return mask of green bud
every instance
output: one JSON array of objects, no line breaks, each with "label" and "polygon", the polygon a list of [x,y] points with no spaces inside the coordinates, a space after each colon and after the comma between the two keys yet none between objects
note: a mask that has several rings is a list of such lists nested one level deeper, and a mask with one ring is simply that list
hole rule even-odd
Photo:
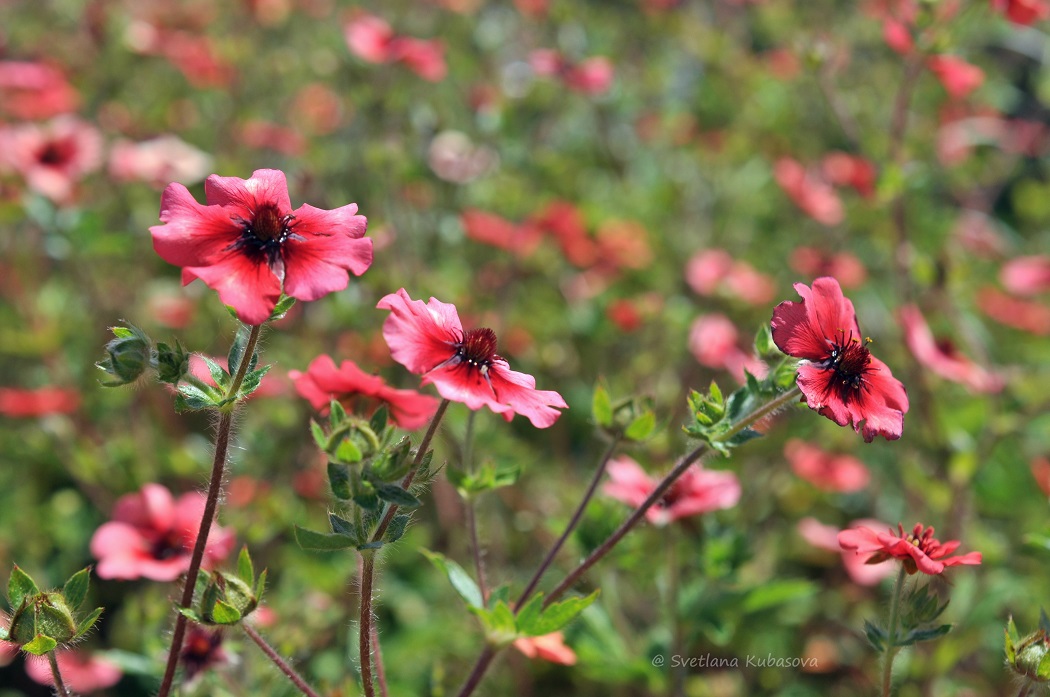
[{"label": "green bud", "polygon": [[39,634],[49,637],[60,643],[73,641],[77,634],[77,626],[72,614],[61,593],[52,591],[25,597],[12,616],[9,631],[9,640],[21,645],[30,644]]},{"label": "green bud", "polygon": [[185,351],[177,339],[173,349],[164,343],[157,343],[157,360],[158,380],[175,385],[186,375],[189,369],[190,354]]},{"label": "green bud", "polygon": [[106,358],[96,363],[97,367],[109,375],[112,379],[102,381],[102,385],[111,387],[128,384],[136,381],[150,368],[153,353],[152,342],[145,332],[129,323],[126,327],[111,327],[115,338],[105,345]]},{"label": "green bud", "polygon": [[1029,682],[1044,683],[1050,682],[1050,637],[1045,630],[1041,629],[1021,639],[1016,639],[1007,632],[1006,637],[1006,643],[1007,663],[1012,670]]}]

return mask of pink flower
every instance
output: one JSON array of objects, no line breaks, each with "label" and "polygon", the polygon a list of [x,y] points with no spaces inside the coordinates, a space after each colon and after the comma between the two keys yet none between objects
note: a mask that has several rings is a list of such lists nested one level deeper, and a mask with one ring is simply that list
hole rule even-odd
[{"label": "pink flower", "polygon": [[1041,336],[1050,335],[1050,308],[1039,303],[1016,298],[993,287],[986,287],[981,289],[976,298],[977,307],[985,314],[1000,323],[1029,333]]},{"label": "pink flower", "polygon": [[199,182],[206,176],[213,160],[208,154],[173,135],[167,134],[149,140],[136,143],[125,140],[116,141],[111,148],[109,160],[109,174],[119,181],[144,181],[157,188],[174,181],[187,185]]},{"label": "pink flower", "polygon": [[351,52],[366,61],[373,63],[384,63],[401,62],[418,75],[429,81],[435,82],[444,79],[447,73],[443,45],[440,41],[398,36],[386,21],[373,15],[361,14],[349,21],[344,30],[346,42]]},{"label": "pink flower", "polygon": [[29,188],[59,204],[67,204],[73,202],[76,185],[85,175],[97,169],[102,161],[103,138],[96,128],[74,116],[60,116],[43,125],[31,123],[5,128],[0,133],[0,156],[5,164],[23,176]]},{"label": "pink flower", "polygon": [[[650,524],[662,526],[679,519],[736,506],[741,494],[741,487],[736,475],[731,472],[706,470],[696,464],[687,470],[671,486],[662,499],[645,512]],[[639,507],[656,488],[659,482],[649,477],[637,462],[625,455],[610,460],[606,468],[611,480],[604,484],[602,490],[604,494],[635,508]]]},{"label": "pink flower", "polygon": [[1023,25],[1030,25],[1050,17],[1050,4],[1045,0],[991,0],[992,8],[1002,13],[1012,22]]},{"label": "pink flower", "polygon": [[391,59],[390,48],[390,43],[395,36],[393,30],[386,21],[376,16],[366,14],[362,14],[349,21],[344,29],[346,41],[351,52],[366,61],[374,63],[385,63]]},{"label": "pink flower", "polygon": [[753,305],[765,305],[774,297],[775,289],[772,279],[756,270],[748,262],[735,260],[724,249],[703,249],[694,254],[685,265],[685,281],[698,295],[711,296],[720,292]]},{"label": "pink flower", "polygon": [[[890,560],[869,564],[863,556],[842,549],[838,541],[839,529],[833,526],[824,525],[814,518],[808,517],[799,521],[797,528],[799,535],[811,545],[837,553],[841,556],[846,572],[854,583],[865,586],[875,585],[895,572],[895,564]],[[851,527],[862,526],[873,528],[889,527],[879,521],[866,519],[853,521]]]},{"label": "pink flower", "polygon": [[854,189],[863,197],[870,198],[875,194],[875,185],[877,177],[877,171],[873,163],[864,158],[839,151],[834,151],[825,155],[821,162],[821,169],[826,180],[836,186],[848,186]]},{"label": "pink flower", "polygon": [[538,428],[550,427],[560,416],[558,409],[568,406],[558,392],[535,390],[535,380],[532,376],[511,370],[507,361],[497,354],[497,338],[495,332],[487,328],[464,330],[455,307],[432,298],[426,305],[422,300],[412,300],[404,288],[381,299],[376,307],[392,311],[383,324],[383,333],[394,359],[412,372],[423,376],[422,384],[434,383],[443,398],[464,403],[473,411],[485,406],[510,421],[515,413],[525,416]]},{"label": "pink flower", "polygon": [[867,273],[864,264],[855,256],[848,252],[832,253],[824,249],[804,246],[795,249],[789,258],[788,263],[792,268],[799,273],[810,277],[829,276],[835,277],[843,287],[851,288],[860,286],[866,281]]},{"label": "pink flower", "polygon": [[796,160],[789,158],[782,158],[774,165],[774,175],[777,182],[784,191],[802,211],[823,225],[832,226],[839,224],[844,218],[844,209],[841,201],[832,187],[821,178],[809,172]]},{"label": "pink flower", "polygon": [[150,227],[156,252],[167,262],[183,267],[183,284],[199,278],[218,292],[222,302],[233,307],[243,322],[256,325],[268,320],[282,292],[303,301],[313,301],[329,293],[347,288],[349,272],[360,276],[372,262],[372,240],[365,238],[366,218],[357,214],[357,204],[349,204],[333,210],[322,210],[306,204],[292,212],[284,173],[277,170],[256,170],[249,180],[211,175],[205,181],[206,206],[197,203],[183,184],[171,183],[162,194],[160,219],[165,225]]},{"label": "pink flower", "polygon": [[548,49],[539,49],[532,52],[529,57],[529,62],[534,72],[540,76],[560,78],[565,85],[575,91],[590,95],[599,95],[608,91],[614,78],[614,66],[606,57],[591,57],[575,64],[556,50]]},{"label": "pink flower", "polygon": [[886,44],[897,53],[903,55],[909,55],[914,49],[914,40],[910,30],[906,24],[892,17],[888,17],[883,20],[883,39]]},{"label": "pink flower", "polygon": [[864,489],[869,482],[870,474],[866,466],[858,459],[850,455],[829,453],[815,445],[794,438],[785,443],[784,454],[790,463],[795,474],[821,489],[827,491],[848,493]]},{"label": "pink flower", "polygon": [[918,571],[931,575],[939,575],[948,567],[959,565],[979,565],[982,560],[981,552],[972,552],[956,557],[948,557],[960,544],[959,540],[942,543],[934,538],[934,527],[925,528],[920,524],[916,524],[911,533],[905,534],[903,526],[898,523],[898,530],[895,534],[891,527],[887,533],[881,533],[863,526],[840,532],[838,538],[841,547],[858,555],[870,555],[867,561],[878,562],[893,558],[901,560],[907,573],[913,574]]},{"label": "pink flower", "polygon": [[513,642],[513,646],[528,658],[533,659],[539,658],[548,661],[565,665],[575,665],[577,658],[573,650],[564,643],[564,637],[561,631],[545,635],[532,637],[521,637]]},{"label": "pink flower", "polygon": [[814,280],[812,288],[798,282],[794,286],[803,302],[782,301],[774,310],[771,326],[774,342],[786,354],[803,359],[798,368],[797,383],[808,406],[841,426],[850,425],[859,433],[863,427],[864,440],[869,443],[879,434],[892,441],[901,437],[904,415],[908,409],[908,398],[903,385],[893,377],[886,365],[870,354],[859,328],[852,303],[844,297],[837,281],[829,276]]},{"label": "pink flower", "polygon": [[351,361],[346,360],[337,368],[332,358],[326,355],[320,355],[311,362],[306,372],[292,371],[290,375],[300,396],[308,400],[315,409],[326,414],[333,398],[345,404],[358,397],[389,404],[391,419],[400,427],[407,430],[413,430],[427,423],[437,410],[438,402],[435,398],[405,389],[396,389],[386,384],[382,378],[367,374]]},{"label": "pink flower", "polygon": [[1031,472],[1038,486],[1045,496],[1050,498],[1050,459],[1044,456],[1040,456],[1032,459],[1029,464]]},{"label": "pink flower", "polygon": [[[113,519],[96,529],[90,544],[92,554],[99,560],[95,571],[100,578],[128,580],[142,578],[158,581],[172,581],[188,570],[192,551],[204,511],[205,497],[199,492],[186,493],[175,501],[168,489],[158,484],[143,485],[141,492],[120,496],[113,510]],[[227,557],[235,542],[233,532],[213,524],[207,543],[203,563],[209,569]]]},{"label": "pink flower", "polygon": [[0,109],[18,119],[27,120],[43,119],[72,112],[77,108],[79,100],[77,92],[69,83],[61,70],[49,64],[21,61],[0,61]]},{"label": "pink flower", "polygon": [[1002,378],[978,365],[957,351],[949,341],[936,341],[918,306],[908,305],[899,310],[907,345],[920,364],[945,379],[962,384],[974,392],[994,393],[1000,391],[1004,385]]},{"label": "pink flower", "polygon": [[588,233],[585,219],[579,210],[573,204],[563,201],[553,201],[534,217],[536,223],[541,229],[555,237],[567,261],[580,268],[589,268],[596,262],[598,255],[597,245]]},{"label": "pink flower", "polygon": [[758,377],[764,377],[767,369],[764,363],[738,346],[739,335],[734,323],[721,313],[712,313],[696,318],[691,327],[688,342],[689,350],[701,365],[718,370],[727,370],[741,385],[745,380],[745,370]]},{"label": "pink flower", "polygon": [[[91,655],[84,651],[76,649],[59,649],[55,655],[63,681],[68,689],[78,693],[90,693],[110,687],[118,683],[122,676],[122,671],[117,665],[100,655]],[[44,656],[28,656],[25,665],[26,674],[36,683],[49,686],[54,685],[54,680],[48,659]]]},{"label": "pink flower", "polygon": [[391,59],[402,63],[412,71],[424,79],[431,82],[439,82],[447,76],[447,66],[445,60],[443,43],[437,40],[428,40],[411,37],[397,37],[391,42],[390,49]]},{"label": "pink flower", "polygon": [[0,415],[15,418],[32,418],[56,414],[70,414],[76,411],[80,405],[80,396],[77,390],[53,387],[46,387],[32,390],[13,388],[0,388]]},{"label": "pink flower", "polygon": [[237,135],[240,142],[250,148],[257,149],[267,149],[293,157],[301,156],[307,147],[306,139],[293,129],[276,123],[259,119],[251,119],[240,125]]},{"label": "pink flower", "polygon": [[1041,255],[1035,256],[1018,257],[1005,263],[1000,271],[999,278],[1005,288],[1016,295],[1035,295],[1050,290],[1050,256]]},{"label": "pink flower", "polygon": [[540,242],[542,231],[534,222],[528,220],[520,224],[515,224],[497,215],[476,209],[467,209],[461,214],[460,219],[467,237],[476,241],[513,252],[517,256],[526,257],[532,254]]},{"label": "pink flower", "polygon": [[956,99],[962,99],[981,86],[984,80],[984,74],[981,69],[956,56],[946,55],[931,56],[927,61],[927,66],[936,76],[950,96]]}]

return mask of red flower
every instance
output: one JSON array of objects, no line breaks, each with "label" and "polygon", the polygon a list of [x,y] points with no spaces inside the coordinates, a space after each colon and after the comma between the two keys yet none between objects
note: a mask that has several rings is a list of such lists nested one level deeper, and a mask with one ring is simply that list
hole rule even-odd
[{"label": "red flower", "polygon": [[191,184],[201,181],[211,167],[212,159],[208,154],[170,134],[166,134],[153,139],[136,143],[125,140],[118,141],[111,148],[109,159],[109,174],[119,181],[143,180],[159,189],[174,180],[184,184]]},{"label": "red flower", "polygon": [[373,15],[360,14],[349,22],[344,29],[345,38],[351,52],[368,62],[377,63],[402,62],[414,72],[425,79],[434,82],[442,80],[447,75],[447,67],[444,57],[444,46],[440,41],[427,40],[404,36],[397,36],[386,21]]},{"label": "red flower", "polygon": [[789,301],[782,302],[774,310],[771,326],[774,342],[785,354],[804,359],[798,369],[797,383],[808,406],[841,426],[850,425],[859,433],[862,427],[864,440],[869,443],[879,434],[892,441],[901,437],[903,426],[903,415],[908,409],[908,398],[903,385],[893,377],[886,365],[871,355],[867,347],[868,340],[862,340],[852,303],[844,297],[837,281],[829,276],[814,280],[812,288],[800,283],[793,285],[804,301],[798,303]]},{"label": "red flower", "polygon": [[[99,560],[96,571],[100,578],[126,580],[144,578],[159,581],[172,581],[188,570],[205,505],[204,495],[196,492],[184,494],[176,502],[167,488],[153,483],[144,485],[141,491],[120,497],[113,510],[113,520],[102,525],[95,531],[90,544],[92,554]],[[233,532],[214,525],[207,541],[203,564],[207,569],[226,558],[235,543]]]},{"label": "red flower", "polygon": [[[91,655],[81,649],[60,649],[54,654],[64,683],[68,689],[80,693],[94,692],[116,685],[122,679],[122,672],[119,666],[101,655]],[[35,682],[42,685],[54,685],[54,677],[48,661],[44,656],[27,656],[25,667],[27,675]]]},{"label": "red flower", "polygon": [[957,351],[950,342],[936,340],[920,311],[915,305],[908,305],[900,309],[900,315],[905,334],[905,340],[909,348],[919,363],[941,377],[964,385],[973,392],[995,393],[1001,390],[1004,384],[1002,377],[985,369]]},{"label": "red flower", "polygon": [[1016,298],[993,287],[985,287],[977,294],[977,305],[982,312],[996,321],[1008,326],[1036,335],[1050,335],[1050,308],[1037,302],[1024,300]]},{"label": "red flower", "polygon": [[897,534],[890,528],[888,533],[880,533],[866,527],[860,527],[840,532],[837,538],[843,550],[851,550],[858,554],[870,554],[868,563],[877,563],[890,558],[902,559],[905,569],[910,575],[919,571],[931,575],[939,575],[948,567],[959,565],[979,565],[982,560],[981,552],[971,552],[961,556],[949,557],[960,545],[960,541],[950,541],[943,543],[934,538],[934,527],[925,528],[920,524],[916,524],[911,533],[906,535],[902,525],[898,524]]},{"label": "red flower", "polygon": [[758,271],[746,261],[734,260],[726,250],[712,248],[699,251],[690,258],[686,265],[685,272],[686,283],[699,295],[708,296],[715,295],[719,291],[753,305],[764,305],[774,298],[775,287],[770,277]]},{"label": "red flower", "polygon": [[788,260],[788,264],[797,272],[811,277],[828,276],[833,276],[845,287],[857,287],[863,284],[867,276],[866,268],[861,260],[849,252],[832,253],[824,249],[803,246],[795,248]]},{"label": "red flower", "polygon": [[833,188],[819,176],[806,170],[804,166],[794,159],[785,157],[777,161],[774,167],[774,176],[778,184],[802,211],[823,225],[832,226],[839,224],[844,219],[844,209],[841,201]]},{"label": "red flower", "polygon": [[[736,475],[731,472],[706,470],[696,464],[687,470],[674,482],[663,498],[646,512],[646,517],[652,525],[663,526],[678,519],[732,507],[738,502],[741,494],[741,487]],[[606,467],[611,480],[603,485],[603,493],[633,507],[639,507],[656,488],[658,482],[649,477],[637,462],[625,455],[610,461]]]},{"label": "red flower", "polygon": [[515,413],[525,416],[539,429],[553,425],[560,415],[559,409],[568,406],[558,392],[535,390],[535,380],[532,376],[511,370],[506,360],[497,355],[497,337],[490,328],[477,328],[464,331],[455,306],[431,298],[427,305],[421,300],[412,300],[404,288],[381,299],[377,308],[392,310],[383,325],[383,335],[391,349],[392,357],[411,371],[423,376],[422,384],[434,383],[443,398],[464,403],[473,411],[485,406],[510,421]]},{"label": "red flower", "polygon": [[937,55],[929,58],[926,65],[936,76],[950,96],[956,99],[961,99],[980,87],[984,80],[984,74],[981,69],[956,56],[946,55]]},{"label": "red flower", "polygon": [[1016,295],[1035,295],[1050,290],[1050,256],[1044,255],[1017,257],[1005,263],[1000,270],[999,278],[1005,288]]},{"label": "red flower", "polygon": [[[894,574],[894,564],[888,560],[882,562],[868,564],[864,558],[841,547],[838,541],[839,528],[823,524],[814,518],[808,517],[798,521],[797,530],[801,537],[813,546],[837,553],[841,556],[846,572],[854,583],[865,586],[871,586]],[[880,521],[868,519],[853,521],[853,526],[878,527],[886,525]]]},{"label": "red flower", "polygon": [[691,326],[688,341],[689,349],[699,363],[707,367],[728,372],[742,385],[746,380],[745,371],[749,372],[757,377],[764,377],[767,371],[766,365],[752,354],[741,349],[738,345],[739,334],[734,324],[726,316],[719,313],[698,316]]},{"label": "red flower", "polygon": [[1024,25],[1030,25],[1036,22],[1050,17],[1050,4],[1045,0],[991,0],[992,7],[997,11],[1001,12],[1012,22]]},{"label": "red flower", "polygon": [[95,127],[76,117],[66,115],[57,117],[44,125],[29,123],[0,130],[0,164],[5,164],[22,175],[29,188],[59,204],[66,204],[73,201],[77,183],[87,174],[101,166],[103,145],[102,136]]},{"label": "red flower", "polygon": [[292,212],[284,173],[277,170],[256,170],[249,180],[212,175],[205,181],[206,207],[197,203],[183,184],[171,183],[162,194],[160,219],[166,224],[150,228],[157,253],[167,262],[183,267],[182,278],[185,285],[198,277],[218,292],[221,300],[235,309],[242,322],[256,325],[268,320],[282,292],[303,301],[313,301],[329,293],[347,288],[348,271],[358,276],[368,269],[372,260],[372,240],[365,238],[366,218],[357,214],[357,204],[349,204],[333,210],[322,210],[306,204]]},{"label": "red flower", "polygon": [[539,49],[532,52],[529,57],[530,66],[537,75],[560,78],[566,86],[575,91],[590,95],[599,95],[608,91],[614,78],[614,67],[609,59],[599,56],[586,59],[578,63],[574,63],[557,51],[549,49]]},{"label": "red flower", "polygon": [[494,214],[472,208],[464,211],[461,215],[460,220],[467,237],[479,242],[510,251],[521,257],[526,257],[535,251],[541,239],[543,232],[533,221],[527,220],[520,224],[516,224]]},{"label": "red flower", "polygon": [[55,66],[42,63],[18,61],[0,61],[0,110],[19,119],[43,119],[74,111],[80,101],[77,92],[68,82],[63,72]]},{"label": "red flower", "polygon": [[784,453],[795,473],[815,486],[826,491],[841,492],[852,492],[861,490],[868,485],[870,477],[869,471],[862,461],[848,454],[832,454],[815,445],[792,438],[785,444]]},{"label": "red flower", "polygon": [[13,388],[0,388],[0,415],[15,418],[31,418],[55,414],[68,414],[76,411],[80,404],[80,396],[76,390],[51,387],[46,387],[34,390],[29,390]]},{"label": "red flower", "polygon": [[513,646],[530,659],[538,658],[563,665],[575,665],[577,658],[573,650],[564,643],[564,636],[562,632],[558,631],[547,635],[528,637],[521,637],[513,642]]},{"label": "red flower", "polygon": [[310,402],[313,407],[323,413],[327,411],[333,398],[345,403],[358,395],[389,404],[392,420],[400,427],[409,430],[416,429],[427,423],[437,410],[438,402],[435,398],[411,390],[390,388],[381,377],[367,374],[351,361],[346,360],[337,368],[332,358],[322,354],[313,360],[305,373],[291,371],[290,375],[299,394]]}]

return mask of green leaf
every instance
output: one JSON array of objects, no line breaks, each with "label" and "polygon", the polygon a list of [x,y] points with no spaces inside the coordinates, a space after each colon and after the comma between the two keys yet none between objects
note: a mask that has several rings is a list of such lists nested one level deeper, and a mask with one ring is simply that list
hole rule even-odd
[{"label": "green leaf", "polygon": [[261,603],[265,590],[268,571],[269,570],[265,569],[260,573],[253,589],[253,593],[257,603]]},{"label": "green leaf", "polygon": [[412,494],[399,486],[382,482],[372,482],[373,485],[379,498],[402,508],[415,508],[420,506],[421,502]]},{"label": "green leaf", "polygon": [[92,628],[104,611],[104,608],[100,607],[94,610],[79,622],[76,628],[76,633],[74,637],[74,640],[81,638]]},{"label": "green leaf", "polygon": [[32,578],[16,565],[14,565],[9,581],[7,594],[9,603],[12,611],[16,611],[22,604],[24,598],[38,594],[39,590]]},{"label": "green leaf", "polygon": [[136,335],[136,332],[132,329],[138,329],[132,325],[128,325],[133,328],[130,328],[115,326],[109,328],[116,338],[129,338]]},{"label": "green leaf", "polygon": [[342,404],[336,400],[332,400],[330,403],[330,412],[329,417],[330,427],[334,429],[339,426],[342,422],[346,420],[346,411]]},{"label": "green leaf", "polygon": [[334,533],[354,538],[359,544],[362,540],[362,536],[353,523],[333,513],[329,513],[329,521]]},{"label": "green leaf", "polygon": [[356,547],[356,541],[344,535],[321,533],[294,525],[294,535],[298,544],[304,550],[327,551],[334,551]]},{"label": "green leaf", "polygon": [[337,447],[334,455],[335,459],[345,463],[356,463],[362,461],[363,455],[359,447],[349,438],[343,438]]},{"label": "green leaf", "polygon": [[744,597],[741,607],[746,612],[760,612],[781,605],[795,602],[815,594],[818,590],[812,582],[801,580],[786,580],[780,581],[768,582],[752,590]]},{"label": "green leaf", "polygon": [[250,371],[245,375],[238,393],[239,398],[246,398],[256,391],[259,387],[263,378],[270,370],[272,366],[266,365],[259,369]]},{"label": "green leaf", "polygon": [[268,320],[269,321],[273,321],[281,319],[294,305],[297,300],[293,297],[283,295],[276,304]]},{"label": "green leaf", "polygon": [[[240,324],[237,331],[228,354],[228,365],[230,374],[235,375],[239,370],[241,361],[243,357],[252,328],[248,325]],[[258,358],[257,351],[249,359],[247,368],[249,372],[255,368]]]},{"label": "green leaf", "polygon": [[348,500],[352,498],[353,494],[350,487],[350,480],[348,466],[330,461],[327,466],[327,472],[332,492],[334,496],[341,500]]},{"label": "green leaf", "polygon": [[227,625],[236,623],[241,619],[241,615],[240,611],[220,599],[216,604],[212,611],[212,619],[214,623]]},{"label": "green leaf", "polygon": [[514,641],[518,634],[516,629],[514,613],[510,609],[507,603],[499,601],[490,610],[483,607],[470,607],[470,611],[476,615],[483,625],[487,641],[491,644],[498,646],[505,646]]},{"label": "green leaf", "polygon": [[409,514],[399,514],[394,516],[384,535],[384,542],[389,543],[393,543],[397,541],[403,536],[411,517]]},{"label": "green leaf", "polygon": [[193,385],[183,383],[177,386],[178,394],[176,395],[175,408],[177,412],[196,411],[218,406],[220,400],[210,395],[197,387]]},{"label": "green leaf", "polygon": [[592,414],[596,424],[601,427],[607,428],[613,426],[613,412],[611,399],[608,393],[603,386],[599,385],[595,387],[592,402]]},{"label": "green leaf", "polygon": [[870,644],[880,653],[884,651],[888,638],[886,632],[879,626],[869,621],[865,621],[864,626],[866,636]]},{"label": "green leaf", "polygon": [[237,577],[249,586],[255,582],[253,563],[250,556],[247,546],[245,544],[242,548],[238,556],[237,565]]},{"label": "green leaf", "polygon": [[630,440],[639,441],[647,439],[655,429],[656,423],[656,419],[655,414],[648,410],[634,419],[627,427],[624,433],[625,438]]},{"label": "green leaf", "polygon": [[62,594],[65,599],[67,606],[74,611],[80,608],[86,598],[89,588],[90,566],[76,573],[66,581],[63,587]]},{"label": "green leaf", "polygon": [[424,549],[420,551],[440,570],[447,576],[452,586],[460,596],[470,607],[483,609],[484,605],[481,591],[474,581],[460,565],[438,553]]},{"label": "green leaf", "polygon": [[949,624],[945,624],[934,628],[920,629],[915,629],[909,632],[903,637],[895,642],[896,647],[902,647],[909,646],[922,641],[929,641],[943,636],[950,632],[953,626]]},{"label": "green leaf", "polygon": [[380,438],[388,425],[389,413],[389,409],[386,404],[382,404],[371,417],[369,424],[372,431]]},{"label": "green leaf", "polygon": [[542,607],[541,593],[534,596],[518,614],[517,623],[518,632],[527,636],[542,636],[559,630],[565,627],[598,598],[601,590],[596,590],[588,596],[576,597],[552,604],[542,611],[538,611],[528,606]]},{"label": "green leaf", "polygon": [[710,385],[709,392],[710,397],[713,402],[720,405],[723,403],[723,395],[721,391],[716,382],[712,381]]},{"label": "green leaf", "polygon": [[1050,680],[1050,654],[1048,654],[1043,656],[1037,668],[1037,678],[1045,682]]},{"label": "green leaf", "polygon": [[224,390],[228,388],[231,378],[230,374],[211,358],[207,356],[201,355],[200,357],[205,361],[212,379],[218,386]]},{"label": "green leaf", "polygon": [[510,586],[507,584],[503,584],[489,593],[488,605],[491,609],[499,602],[510,603]]},{"label": "green leaf", "polygon": [[450,464],[445,469],[446,477],[451,485],[463,494],[468,494],[472,492],[470,486],[473,482],[473,478],[466,472]]},{"label": "green leaf", "polygon": [[202,617],[194,610],[190,608],[180,608],[177,609],[179,613],[196,623],[201,624],[205,624],[206,620]]},{"label": "green leaf", "polygon": [[38,634],[30,643],[23,644],[21,648],[25,651],[38,656],[44,655],[55,649],[57,645],[57,640],[42,634]]},{"label": "green leaf", "polygon": [[323,451],[327,449],[328,445],[328,440],[326,435],[322,426],[312,419],[310,423],[311,434],[316,445]]}]

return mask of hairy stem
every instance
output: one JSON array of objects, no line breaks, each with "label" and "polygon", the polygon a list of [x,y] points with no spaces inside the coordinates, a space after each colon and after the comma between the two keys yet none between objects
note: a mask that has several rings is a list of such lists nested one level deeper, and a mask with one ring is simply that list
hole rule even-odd
[{"label": "hairy stem", "polygon": [[312,689],[287,661],[280,656],[258,632],[247,622],[240,622],[240,626],[245,633],[292,683],[307,697],[320,697],[319,693]]},{"label": "hairy stem", "polygon": [[[212,525],[216,516],[225,470],[233,421],[233,413],[236,403],[221,410],[216,432],[212,470],[205,506],[184,585],[179,607],[187,608],[192,605],[194,591]],[[158,697],[168,697],[171,691],[185,635],[188,619],[179,612],[177,616],[167,662]],[[251,329],[237,373],[234,377],[226,394],[227,398],[237,395],[246,374],[260,337],[262,325],[254,325]]]},{"label": "hairy stem", "polygon": [[56,691],[59,697],[70,697],[70,694],[63,681],[54,651],[49,651],[47,655],[55,686]]},{"label": "hairy stem", "polygon": [[906,573],[905,569],[902,564],[895,585],[891,602],[890,619],[888,629],[888,645],[886,649],[882,679],[882,696],[887,697],[891,696],[892,668],[895,657],[898,651],[897,640],[897,627],[899,619],[900,604]]}]

